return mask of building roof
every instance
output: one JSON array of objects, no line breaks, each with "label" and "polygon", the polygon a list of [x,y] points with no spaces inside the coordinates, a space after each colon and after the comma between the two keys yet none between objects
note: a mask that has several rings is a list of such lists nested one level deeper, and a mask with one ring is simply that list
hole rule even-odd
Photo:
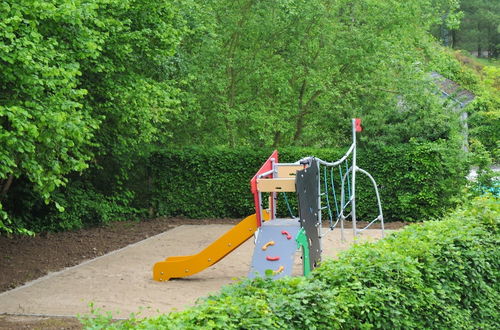
[{"label": "building roof", "polygon": [[450,98],[458,104],[460,108],[464,108],[471,102],[475,99],[475,95],[471,92],[463,88],[455,82],[449,79],[448,79],[436,72],[431,72],[430,76],[432,80],[437,86],[442,93],[443,97]]}]

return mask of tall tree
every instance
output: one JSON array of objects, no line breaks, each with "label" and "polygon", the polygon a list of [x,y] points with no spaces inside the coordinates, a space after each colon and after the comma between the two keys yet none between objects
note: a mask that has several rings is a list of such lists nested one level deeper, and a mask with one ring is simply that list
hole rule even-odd
[{"label": "tall tree", "polygon": [[196,42],[181,47],[180,54],[188,54],[190,73],[195,78],[187,90],[191,97],[191,105],[175,130],[192,134],[175,134],[178,143],[190,143],[274,145],[329,145],[342,144],[345,134],[341,127],[349,127],[348,118],[357,114],[367,117],[381,109],[398,109],[398,96],[408,92],[418,95],[414,87],[416,81],[422,81],[423,86],[425,54],[419,47],[425,44],[429,27],[443,20],[444,14],[455,9],[455,0],[402,1],[348,0],[337,1],[319,0],[265,1],[243,0],[234,1],[212,0],[205,7],[212,31]]},{"label": "tall tree", "polygon": [[[94,18],[94,11],[87,7],[81,8],[72,1],[15,1],[5,0],[0,5],[0,229],[6,229],[9,222],[6,212],[1,209],[11,187],[20,176],[30,181],[43,198],[48,199],[52,190],[65,183],[65,175],[72,171],[85,169],[90,158],[89,145],[98,121],[93,119],[88,109],[83,107],[82,101],[87,91],[79,86],[80,68],[79,61],[97,56],[97,41],[102,35],[98,32],[86,26],[84,17]],[[70,40],[56,31],[64,29],[72,32]]]},{"label": "tall tree", "polygon": [[454,47],[460,49],[464,49],[474,53],[479,57],[487,56],[497,58],[500,54],[500,2],[488,0],[461,0],[461,9],[464,13],[464,17],[459,30],[454,35]]},{"label": "tall tree", "polygon": [[92,109],[92,115],[101,120],[99,131],[94,140],[97,146],[93,150],[96,155],[89,176],[95,175],[98,171],[104,171],[108,175],[101,175],[100,189],[111,192],[125,178],[132,163],[160,136],[166,138],[170,136],[170,132],[161,128],[178,114],[178,93],[177,82],[171,74],[172,60],[178,45],[187,31],[184,18],[179,13],[179,1],[137,0],[116,1],[112,0],[106,5],[97,7],[97,15],[104,24],[100,27],[106,32],[106,37],[100,45],[99,56],[82,61],[80,82],[89,92],[84,101],[87,108]]},{"label": "tall tree", "polygon": [[176,83],[169,74],[171,57],[186,30],[184,20],[177,12],[178,2],[135,0],[5,0],[0,5],[0,230],[10,230],[17,225],[11,224],[5,207],[12,187],[20,177],[48,203],[54,188],[64,185],[70,172],[83,170],[93,163],[93,168],[114,164],[125,164],[132,159],[131,154],[139,152],[159,135],[159,127],[171,118],[178,102]]}]

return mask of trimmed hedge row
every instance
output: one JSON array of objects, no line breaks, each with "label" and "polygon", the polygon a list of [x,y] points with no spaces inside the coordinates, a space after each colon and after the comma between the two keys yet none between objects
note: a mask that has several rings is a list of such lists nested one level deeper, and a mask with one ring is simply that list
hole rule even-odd
[{"label": "trimmed hedge row", "polygon": [[206,298],[193,307],[184,311],[141,320],[134,318],[116,323],[111,323],[111,316],[102,316],[97,312],[81,320],[89,328],[106,327],[120,329],[136,328],[185,329],[264,329],[273,328],[296,329],[361,329],[378,328],[481,329],[496,328],[500,321],[500,313],[497,305],[500,300],[500,242],[499,227],[500,199],[481,198],[443,220],[411,225],[379,242],[360,244],[341,254],[338,259],[325,261],[310,277],[287,278],[275,281],[265,279],[245,280],[237,284],[224,287],[217,295]]},{"label": "trimmed hedge row", "polygon": [[[181,216],[192,218],[241,218],[254,213],[253,198],[250,192],[249,181],[271,153],[272,149],[236,148],[217,147],[213,148],[187,147],[180,149],[160,149],[136,160],[132,169],[123,176],[116,176],[124,171],[118,164],[87,172],[82,176],[74,175],[67,185],[54,194],[54,201],[66,210],[62,213],[35,197],[27,198],[29,191],[20,183],[12,191],[11,210],[19,225],[37,232],[47,230],[53,231],[75,229],[109,222],[113,220],[162,216],[170,217]],[[466,181],[467,168],[463,153],[459,150],[450,147],[444,142],[415,143],[358,150],[358,165],[372,174],[379,186],[386,221],[404,220],[409,222],[438,217],[456,205]],[[364,175],[358,175],[356,194],[358,199],[357,206],[358,220],[372,220],[377,214],[376,201],[371,182]],[[279,162],[293,162],[310,155],[331,161],[339,159],[347,149],[281,148]],[[278,204],[281,216],[289,216],[282,196]],[[288,194],[292,207],[297,204],[294,194]]]},{"label": "trimmed hedge row", "polygon": [[[236,149],[222,148],[207,149],[192,147],[179,150],[163,150],[155,152],[149,159],[149,180],[151,189],[147,194],[157,215],[174,216],[183,216],[194,218],[228,217],[237,218],[243,217],[254,212],[253,201],[249,187],[249,180],[257,171],[273,150],[241,148]],[[418,143],[392,147],[381,147],[377,149],[358,149],[358,165],[372,174],[379,186],[386,220],[416,221],[440,216],[448,209],[454,206],[466,182],[465,178],[467,171],[461,151],[448,148],[446,143]],[[361,220],[370,220],[376,216],[376,201],[371,182],[364,176],[358,174],[357,192],[358,200],[358,214]],[[331,161],[338,159],[344,154],[345,150],[326,149],[284,148],[279,150],[279,162],[293,162],[310,155]]]}]

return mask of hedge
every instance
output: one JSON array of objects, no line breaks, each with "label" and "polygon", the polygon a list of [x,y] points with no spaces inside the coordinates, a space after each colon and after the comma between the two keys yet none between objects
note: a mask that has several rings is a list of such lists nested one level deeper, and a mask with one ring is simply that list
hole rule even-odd
[{"label": "hedge", "polygon": [[[191,147],[177,150],[167,149],[155,152],[150,158],[149,168],[151,187],[149,194],[151,204],[157,215],[172,216],[183,216],[191,218],[218,218],[223,217],[240,218],[254,212],[253,201],[249,186],[250,180],[273,150],[242,148],[233,149],[225,148],[215,148],[207,149]],[[441,216],[448,208],[454,207],[466,182],[467,169],[461,151],[451,149],[444,143],[433,143],[413,144],[358,150],[358,165],[371,173],[379,185],[386,221],[404,220],[409,222]],[[358,212],[360,219],[370,220],[376,216],[376,201],[372,186],[365,176],[358,175],[359,180],[357,184]],[[330,149],[283,148],[279,150],[279,162],[292,162],[311,155],[330,161],[338,159],[345,153],[345,149],[340,150]]]},{"label": "hedge", "polygon": [[[125,176],[116,174],[126,171],[117,164],[72,176],[67,186],[55,193],[53,199],[66,211],[61,213],[52,206],[47,206],[43,200],[36,200],[25,186],[18,184],[12,190],[10,205],[12,217],[19,222],[18,226],[37,232],[47,230],[53,231],[74,229],[122,219],[154,217],[223,218],[242,218],[254,212],[253,200],[248,182],[271,153],[273,149],[237,148],[218,147],[214,148],[185,147],[180,149],[160,148],[137,160]],[[379,185],[385,220],[411,222],[438,217],[457,204],[466,182],[467,168],[463,152],[443,142],[431,142],[358,149],[358,165],[371,173]],[[378,214],[372,185],[364,175],[358,175],[356,194],[358,198],[357,207],[358,220],[371,220]],[[331,161],[339,159],[347,149],[280,148],[280,162],[294,162],[306,156],[314,156]],[[281,216],[289,216],[282,198],[278,204]],[[296,206],[294,194],[289,194],[291,204]]]},{"label": "hedge", "polygon": [[295,329],[364,329],[377,328],[479,329],[496,329],[500,321],[498,306],[500,299],[500,243],[499,226],[500,200],[492,198],[481,198],[442,220],[408,226],[403,230],[375,243],[359,244],[341,254],[338,259],[326,261],[308,277],[285,278],[277,281],[266,279],[244,280],[239,283],[224,287],[219,293],[199,301],[197,305],[184,311],[143,319],[133,317],[128,320],[112,323],[110,315],[104,316],[98,311],[81,319],[87,328],[106,327],[120,329],[136,328],[185,329],[261,329],[272,328]]}]

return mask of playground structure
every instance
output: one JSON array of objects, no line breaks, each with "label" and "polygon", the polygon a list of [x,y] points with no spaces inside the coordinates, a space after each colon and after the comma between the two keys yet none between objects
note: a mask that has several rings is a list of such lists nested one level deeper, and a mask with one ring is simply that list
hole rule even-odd
[{"label": "playground structure", "polygon": [[[362,131],[360,119],[352,119],[352,144],[346,153],[336,162],[328,162],[315,157],[305,157],[293,163],[278,163],[278,151],[274,151],[250,181],[256,212],[243,220],[199,253],[191,256],[175,256],[156,263],[153,268],[153,279],[157,281],[167,281],[172,278],[180,278],[195,274],[215,264],[250,238],[255,236],[255,245],[249,277],[268,276],[275,279],[291,275],[297,249],[302,253],[303,274],[307,275],[321,263],[321,238],[335,229],[340,222],[341,237],[344,241],[344,222],[351,219],[354,237],[370,227],[374,223],[380,220],[382,233],[384,236],[384,222],[379,192],[375,181],[370,174],[356,165],[356,133]],[[373,184],[379,214],[363,228],[357,229],[356,206],[356,173],[365,174]],[[282,195],[291,217],[285,219],[277,217],[278,194]],[[298,216],[294,216],[286,193],[295,193],[298,203]],[[328,219],[328,229],[324,230],[323,226],[324,218]],[[267,208],[263,205],[267,199]]]}]

